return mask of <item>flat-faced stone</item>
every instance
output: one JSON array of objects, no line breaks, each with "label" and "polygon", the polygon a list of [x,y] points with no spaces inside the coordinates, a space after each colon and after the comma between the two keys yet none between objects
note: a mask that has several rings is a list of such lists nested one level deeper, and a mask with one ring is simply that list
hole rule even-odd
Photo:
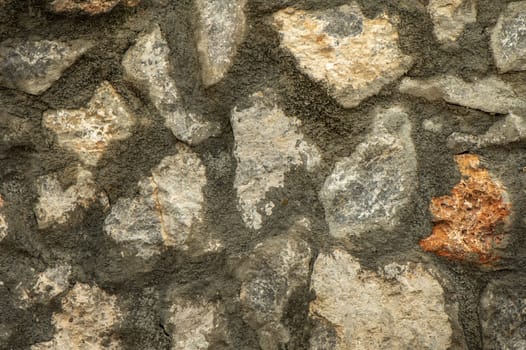
[{"label": "flat-faced stone", "polygon": [[489,76],[485,78],[475,80],[472,82],[467,82],[458,77],[447,75],[424,79],[403,78],[399,88],[400,92],[411,95],[424,98],[431,101],[442,100],[449,103],[483,111],[493,113],[507,114],[511,111],[520,112],[526,111],[526,96],[522,96],[509,84],[495,76]]},{"label": "flat-faced stone", "polygon": [[17,39],[9,39],[4,41],[0,45],[0,85],[9,88],[15,88],[30,94],[37,95],[42,93],[61,77],[65,70],[69,67],[81,56],[89,49],[93,46],[93,43],[82,40],[76,40],[69,42],[42,40],[38,41]]},{"label": "flat-faced stone", "polygon": [[43,125],[56,134],[58,144],[68,150],[76,153],[83,163],[93,167],[102,157],[111,142],[123,140],[131,136],[136,119],[121,96],[117,92],[110,83],[105,81],[97,89],[86,107],[75,110],[67,109],[43,112]]},{"label": "flat-faced stone", "polygon": [[500,72],[503,73],[510,71],[517,71],[526,70],[526,1],[515,1],[508,4],[507,8],[501,14],[496,25],[493,30],[491,37],[491,46],[496,65]]},{"label": "flat-faced stone", "polygon": [[327,177],[319,195],[325,209],[325,216],[328,223],[331,235],[341,238],[349,236],[358,236],[367,231],[375,229],[393,230],[399,222],[399,212],[409,204],[416,187],[417,177],[417,164],[415,148],[411,136],[411,124],[405,111],[400,107],[393,107],[385,110],[378,110],[374,119],[372,132],[366,137],[365,141],[358,145],[352,155],[337,162],[331,174]]},{"label": "flat-faced stone", "polygon": [[95,15],[109,12],[118,4],[120,3],[126,6],[131,7],[137,6],[140,0],[85,0],[81,1],[71,0],[54,0],[50,3],[50,7],[53,12],[60,13],[78,13],[82,14]]},{"label": "flat-faced stone", "polygon": [[326,85],[330,95],[346,108],[358,106],[363,100],[380,92],[383,86],[396,80],[408,71],[412,64],[412,59],[401,51],[398,45],[398,32],[392,19],[383,14],[373,19],[365,18],[356,2],[335,8],[315,11],[307,11],[291,8],[283,9],[273,15],[274,25],[280,33],[281,45],[296,58],[299,68],[313,79]]},{"label": "flat-faced stone", "polygon": [[203,83],[207,86],[215,84],[223,78],[225,74],[232,65],[238,46],[244,40],[246,29],[246,21],[244,9],[247,0],[197,0],[195,4],[197,9],[198,15],[197,27],[196,31],[197,49],[201,66],[201,75]]},{"label": "flat-faced stone", "polygon": [[122,62],[125,79],[133,83],[150,98],[152,103],[165,120],[165,126],[169,128],[178,139],[189,144],[196,144],[219,132],[219,128],[216,124],[206,121],[202,116],[186,111],[180,98],[175,80],[171,77],[172,69],[169,59],[170,55],[170,49],[158,25],[154,25],[151,30],[140,35],[137,39],[135,44],[125,54]]},{"label": "flat-faced stone", "polygon": [[301,123],[297,118],[286,115],[275,102],[275,98],[272,92],[266,91],[253,94],[249,100],[250,106],[241,108],[235,107],[231,114],[231,120],[235,141],[234,155],[237,161],[236,174],[234,184],[239,200],[239,208],[242,214],[243,220],[247,226],[256,230],[262,227],[263,220],[262,215],[269,203],[264,201],[265,195],[271,188],[283,187],[286,173],[296,167],[303,167],[310,171],[314,169],[320,162],[320,153],[317,147],[306,140],[299,130]]},{"label": "flat-faced stone", "polygon": [[440,43],[447,44],[451,44],[455,42],[463,32],[466,25],[472,23],[476,22],[477,15],[476,4],[476,0],[431,0],[427,6],[428,12],[434,24],[434,32],[435,36]]}]

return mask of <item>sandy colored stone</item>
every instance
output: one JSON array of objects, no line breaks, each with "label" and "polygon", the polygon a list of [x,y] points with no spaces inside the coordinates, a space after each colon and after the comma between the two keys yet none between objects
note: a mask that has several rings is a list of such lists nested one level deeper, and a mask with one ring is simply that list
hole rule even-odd
[{"label": "sandy colored stone", "polygon": [[244,10],[246,4],[246,0],[197,0],[195,3],[197,9],[198,17],[196,33],[197,49],[201,66],[201,76],[204,85],[209,86],[215,84],[221,80],[232,65],[239,45],[244,39],[246,30],[246,20]]},{"label": "sandy colored stone", "polygon": [[496,65],[500,73],[512,71],[519,71],[526,70],[526,1],[515,1],[509,3],[504,11],[500,15],[496,25],[493,30],[491,37],[491,47]]},{"label": "sandy colored stone", "polygon": [[31,282],[26,282],[18,284],[15,290],[18,300],[17,306],[22,309],[26,309],[37,303],[42,304],[46,304],[66,290],[69,286],[69,279],[71,272],[71,266],[67,265],[57,265],[57,266],[49,268],[40,273],[36,274]]},{"label": "sandy colored stone", "polygon": [[125,53],[122,63],[124,70],[124,78],[133,83],[150,98],[152,103],[165,120],[165,126],[170,129],[179,140],[192,144],[197,144],[219,132],[219,126],[206,120],[201,116],[191,112],[187,112],[180,98],[175,80],[171,77],[172,67],[169,59],[170,55],[170,48],[157,24],[152,26],[152,29],[140,35],[133,46]]},{"label": "sandy colored stone", "polygon": [[321,156],[317,147],[305,139],[303,135],[299,130],[301,123],[299,119],[285,114],[276,103],[274,94],[270,91],[254,93],[249,100],[250,107],[241,108],[235,107],[231,114],[231,120],[235,141],[234,155],[237,161],[236,174],[234,184],[239,201],[238,207],[242,214],[243,220],[248,227],[258,230],[262,227],[263,219],[262,215],[271,202],[265,201],[265,194],[272,188],[284,187],[285,174],[296,167],[302,167],[309,171],[315,170],[321,160]]},{"label": "sandy colored stone", "polygon": [[7,236],[8,232],[8,224],[6,219],[3,213],[4,203],[4,199],[3,201],[1,194],[0,196],[0,241],[1,241]]},{"label": "sandy colored stone", "polygon": [[139,4],[140,0],[84,0],[80,1],[76,0],[55,0],[51,2],[50,7],[53,12],[60,13],[79,13],[91,15],[95,15],[110,12],[117,4],[121,3],[126,6],[130,7],[134,7]]},{"label": "sandy colored stone", "polygon": [[18,89],[29,94],[38,95],[50,88],[74,62],[93,46],[93,43],[85,40],[75,40],[68,42],[44,40],[35,41],[35,40],[8,39],[0,43],[0,86]]},{"label": "sandy colored stone", "polygon": [[505,227],[511,212],[511,204],[507,200],[506,190],[500,182],[492,178],[488,170],[481,167],[479,157],[473,154],[464,154],[454,156],[463,179],[451,190],[451,195],[433,198],[430,205],[430,210],[434,218],[434,226],[430,236],[420,241],[420,246],[426,251],[455,260],[468,261],[483,264],[491,264],[499,259],[499,249],[505,248],[506,240],[506,232]]},{"label": "sandy colored stone", "polygon": [[52,340],[33,345],[31,350],[54,350],[63,349],[94,350],[120,350],[122,347],[113,329],[121,322],[122,316],[116,297],[108,294],[96,286],[92,286],[78,282],[61,301],[62,307],[60,311],[53,314],[52,322],[55,328],[55,334]]},{"label": "sandy colored stone", "polygon": [[348,108],[357,106],[365,99],[378,93],[386,85],[396,80],[408,71],[412,64],[412,59],[401,51],[398,45],[399,36],[393,20],[384,13],[373,19],[365,18],[356,2],[335,8],[315,11],[307,11],[291,8],[283,9],[273,15],[273,22],[280,34],[282,46],[292,53],[296,60],[300,69],[316,81],[322,82],[327,86],[329,94],[343,106]]},{"label": "sandy colored stone", "polygon": [[455,42],[463,32],[467,24],[475,23],[477,18],[476,0],[430,0],[427,8],[434,25],[434,32],[435,36],[440,43],[447,44],[451,44]]},{"label": "sandy colored stone", "polygon": [[43,117],[43,126],[56,134],[58,144],[62,147],[77,154],[81,161],[88,166],[95,166],[103,156],[110,143],[126,139],[131,136],[136,119],[129,109],[123,98],[116,91],[109,82],[104,81],[97,89],[86,107],[75,110],[64,109],[44,112]]},{"label": "sandy colored stone", "polygon": [[417,178],[417,167],[416,152],[411,136],[412,127],[407,114],[403,108],[397,106],[383,110],[377,110],[373,124],[373,130],[355,150],[351,156],[337,162],[331,174],[327,177],[319,195],[321,201],[325,209],[325,215],[331,235],[340,238],[351,236],[359,236],[365,232],[376,229],[393,230],[399,223],[399,213],[411,202],[411,198],[416,188]]},{"label": "sandy colored stone", "polygon": [[400,92],[427,99],[431,101],[439,100],[443,100],[449,103],[483,111],[491,113],[507,114],[511,111],[517,112],[526,111],[526,96],[521,95],[510,85],[496,76],[489,76],[481,79],[477,79],[472,82],[467,82],[458,77],[447,75],[424,79],[403,78],[399,88]]},{"label": "sandy colored stone", "polygon": [[336,249],[329,253],[321,253],[315,262],[311,281],[311,287],[317,298],[310,303],[310,316],[315,326],[310,343],[310,350],[332,349],[336,350],[359,349],[368,350],[391,349],[451,349],[453,332],[450,318],[457,318],[456,314],[447,315],[444,292],[440,284],[426,268],[420,264],[407,264],[401,265],[394,263],[387,265],[377,273],[362,268],[357,260],[343,250]]}]

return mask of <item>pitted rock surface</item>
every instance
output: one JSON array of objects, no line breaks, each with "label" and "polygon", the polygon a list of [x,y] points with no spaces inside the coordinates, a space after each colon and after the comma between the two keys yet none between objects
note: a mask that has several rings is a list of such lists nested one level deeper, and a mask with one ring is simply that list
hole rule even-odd
[{"label": "pitted rock surface", "polygon": [[477,12],[476,7],[477,3],[476,0],[430,0],[427,8],[434,25],[434,34],[438,41],[444,44],[454,44],[463,32],[466,25],[476,22]]},{"label": "pitted rock surface", "polygon": [[500,15],[497,23],[493,30],[491,38],[491,47],[496,65],[501,73],[512,71],[517,71],[526,70],[526,1],[516,1],[508,4],[506,10]]}]

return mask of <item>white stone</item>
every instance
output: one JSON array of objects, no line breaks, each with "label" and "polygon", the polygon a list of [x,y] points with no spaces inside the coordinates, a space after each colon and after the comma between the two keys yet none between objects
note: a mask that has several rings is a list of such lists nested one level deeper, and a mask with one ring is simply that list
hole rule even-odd
[{"label": "white stone", "polygon": [[443,288],[428,270],[419,264],[409,264],[401,265],[394,263],[387,265],[378,274],[361,268],[357,260],[343,250],[335,249],[333,252],[320,254],[315,262],[311,283],[311,287],[317,298],[310,303],[310,316],[314,322],[324,326],[325,330],[312,332],[317,336],[310,338],[311,350],[327,349],[327,344],[334,344],[329,348],[337,350],[356,349],[370,350],[387,349],[449,349],[452,344],[453,329],[450,319],[458,316],[447,314]]},{"label": "white stone", "polygon": [[246,21],[244,9],[247,0],[198,0],[195,2],[198,15],[198,20],[196,32],[197,48],[201,65],[201,75],[204,85],[209,86],[214,84],[221,80],[232,65],[239,45],[244,39],[246,30]]},{"label": "white stone", "polygon": [[366,231],[379,229],[392,230],[399,224],[399,212],[410,203],[417,184],[417,164],[415,148],[411,136],[411,124],[405,111],[400,107],[393,107],[389,109],[376,111],[372,133],[366,137],[365,141],[358,145],[352,155],[337,162],[332,172],[327,178],[320,192],[319,196],[325,208],[325,216],[328,223],[331,235],[340,238],[351,236],[359,236]]},{"label": "white stone", "polygon": [[348,5],[344,5],[336,8],[313,11],[307,11],[290,8],[283,9],[273,15],[274,25],[280,33],[282,46],[291,52],[296,59],[300,69],[315,80],[326,84],[329,94],[346,108],[355,107],[363,100],[378,93],[386,85],[396,80],[408,71],[412,64],[412,59],[401,51],[398,45],[398,33],[394,23],[395,19],[387,17],[385,13],[373,19],[365,18],[355,1]]},{"label": "white stone", "polygon": [[515,1],[508,4],[506,9],[500,15],[497,23],[493,30],[491,37],[491,46],[496,65],[500,73],[504,73],[510,71],[519,71],[526,70],[526,1]]},{"label": "white stone", "polygon": [[243,220],[248,227],[256,230],[262,227],[262,214],[269,203],[264,201],[265,195],[271,188],[283,187],[286,173],[296,167],[303,167],[310,171],[314,170],[321,160],[320,152],[317,147],[306,141],[298,129],[301,123],[297,118],[286,116],[274,101],[274,97],[270,91],[256,93],[250,97],[250,106],[242,109],[234,108],[231,115],[231,120],[235,141],[234,155],[237,161],[236,174],[234,184],[239,200],[239,208],[242,213]]},{"label": "white stone", "polygon": [[170,129],[179,140],[192,144],[197,144],[220,131],[218,126],[205,120],[202,116],[186,111],[180,98],[176,83],[171,76],[172,70],[169,59],[170,55],[170,49],[158,25],[154,25],[152,30],[139,36],[134,46],[125,53],[122,63],[124,70],[125,79],[133,83],[148,96],[155,107],[165,120],[165,126]]},{"label": "white stone", "polygon": [[444,44],[451,44],[455,42],[463,32],[467,24],[475,23],[477,18],[476,0],[430,0],[427,7],[430,16],[434,25],[434,34],[438,41]]},{"label": "white stone", "polygon": [[111,142],[123,140],[131,136],[136,120],[135,116],[130,112],[125,102],[109,82],[104,81],[97,89],[86,107],[75,110],[68,110],[46,111],[43,116],[43,126],[57,134],[58,145],[76,153],[84,164],[91,166],[96,165]]},{"label": "white stone", "polygon": [[507,114],[511,111],[519,112],[526,111],[526,96],[521,95],[510,85],[496,76],[490,76],[480,79],[476,79],[472,82],[467,82],[458,77],[448,75],[424,79],[403,78],[399,88],[400,92],[423,98],[432,101],[441,99],[449,103],[483,111],[493,113]]},{"label": "white stone", "polygon": [[39,95],[45,91],[59,79],[66,69],[72,65],[77,59],[93,46],[93,43],[82,40],[76,40],[69,42],[42,40],[38,41],[17,39],[10,39],[3,41],[0,45],[0,85],[9,88],[15,88],[30,94]]}]

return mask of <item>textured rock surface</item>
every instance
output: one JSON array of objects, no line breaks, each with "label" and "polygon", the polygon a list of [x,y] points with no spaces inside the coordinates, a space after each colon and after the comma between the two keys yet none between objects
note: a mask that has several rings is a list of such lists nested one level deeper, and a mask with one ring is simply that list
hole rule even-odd
[{"label": "textured rock surface", "polygon": [[131,136],[135,121],[135,117],[130,111],[122,98],[109,82],[103,82],[94,93],[86,108],[81,108],[77,110],[68,110],[46,111],[43,116],[43,126],[57,134],[58,145],[76,153],[84,164],[94,166],[104,154],[110,143],[126,139]]},{"label": "textured rock surface", "polygon": [[58,13],[80,13],[92,15],[100,14],[108,12],[112,10],[117,4],[121,3],[126,6],[132,7],[137,5],[141,0],[84,0],[80,1],[72,0],[53,0],[50,4],[51,10]]},{"label": "textured rock surface", "polygon": [[93,43],[82,40],[76,40],[67,42],[44,40],[37,41],[33,40],[11,39],[3,41],[0,45],[0,86],[11,88],[15,88],[30,94],[37,95],[42,93],[58,80],[64,72],[69,67],[81,56],[89,49],[93,46]]},{"label": "textured rock surface", "polygon": [[451,195],[433,198],[430,206],[430,210],[434,217],[435,224],[431,236],[420,241],[420,245],[424,250],[453,259],[464,261],[471,261],[483,264],[491,263],[499,259],[498,250],[504,248],[506,244],[504,227],[511,213],[511,203],[507,202],[507,195],[503,185],[492,178],[487,170],[481,167],[479,157],[472,154],[454,156],[462,176],[461,182],[452,189]]},{"label": "textured rock surface", "polygon": [[400,107],[393,107],[389,109],[377,111],[373,124],[373,130],[363,143],[359,144],[351,156],[337,162],[331,174],[327,177],[319,195],[325,209],[325,216],[328,223],[331,235],[341,238],[348,236],[358,236],[367,231],[380,228],[391,231],[399,222],[399,212],[410,202],[416,179],[417,164],[415,148],[411,136],[411,125],[405,111]]},{"label": "textured rock surface", "polygon": [[498,349],[502,349],[517,350],[526,348],[526,295],[523,284],[516,281],[513,282],[496,280],[489,283],[486,287],[482,295],[480,303],[483,343],[483,350]]},{"label": "textured rock surface", "polygon": [[56,297],[65,291],[69,286],[68,280],[71,273],[71,266],[67,265],[61,265],[49,268],[37,275],[33,284],[29,286],[27,285],[20,285],[16,288],[19,295],[19,306],[22,308],[27,308],[36,303],[44,304],[49,302]]},{"label": "textured rock surface", "polygon": [[398,46],[398,33],[392,20],[384,14],[372,19],[364,17],[357,3],[326,10],[310,11],[288,8],[274,14],[274,25],[280,33],[282,46],[291,52],[297,60],[299,68],[315,80],[326,84],[332,97],[345,107],[355,107],[363,100],[378,93],[385,85],[394,81],[407,72],[412,63],[412,59],[403,53]]},{"label": "textured rock surface", "polygon": [[2,198],[1,194],[0,197],[0,241],[1,241],[7,236],[8,232],[8,224],[6,219],[3,213],[4,201]]},{"label": "textured rock surface", "polygon": [[290,331],[280,322],[284,315],[284,310],[293,292],[307,283],[311,253],[309,245],[301,239],[294,237],[294,231],[305,231],[306,229],[301,222],[295,225],[289,233],[271,238],[257,245],[254,250],[238,270],[239,277],[242,281],[240,297],[246,322],[257,331],[261,349],[266,350],[277,349],[289,342]]},{"label": "textured rock surface", "polygon": [[515,142],[526,140],[526,121],[524,117],[512,113],[507,116],[490,127],[486,133],[481,135],[473,135],[455,132],[449,136],[447,141],[448,147],[454,150],[458,153],[464,152],[470,150],[474,150],[490,146],[500,146]]},{"label": "textured rock surface", "polygon": [[33,142],[31,137],[34,125],[26,119],[9,114],[4,111],[0,111],[0,159],[3,153],[8,153],[9,149],[13,147],[29,145]]},{"label": "textured rock surface", "polygon": [[428,5],[428,11],[434,25],[434,34],[438,41],[445,44],[450,44],[455,42],[462,33],[466,25],[476,22],[477,13],[476,8],[476,0],[431,0]]},{"label": "textured rock surface", "polygon": [[[111,212],[105,220],[105,231],[115,240],[133,248],[138,256],[147,257],[159,252],[162,245],[175,247],[183,250],[187,249],[187,241],[191,238],[198,240],[199,233],[198,228],[203,219],[202,207],[204,200],[203,189],[206,184],[205,169],[197,155],[186,146],[179,145],[177,154],[163,159],[158,166],[152,170],[152,175],[139,182],[140,195],[134,199],[122,198],[114,205]],[[219,248],[219,243],[213,240],[199,240],[205,250],[214,250]]]},{"label": "textured rock surface", "polygon": [[246,20],[244,10],[246,4],[246,0],[196,0],[196,7],[199,15],[196,32],[196,43],[201,65],[201,75],[203,83],[208,86],[216,83],[221,80],[232,64],[239,44],[244,40],[246,29]]},{"label": "textured rock surface", "polygon": [[117,298],[108,294],[96,286],[90,286],[86,284],[77,283],[62,300],[62,307],[60,312],[53,315],[53,323],[55,327],[55,335],[53,339],[49,341],[37,344],[31,347],[32,350],[57,349],[121,349],[120,343],[114,332],[114,328],[120,322],[122,315],[117,302]]},{"label": "textured rock surface", "polygon": [[500,15],[497,23],[493,30],[491,38],[491,47],[497,68],[503,73],[510,71],[526,70],[526,1],[516,1],[508,4],[506,10]]},{"label": "textured rock surface", "polygon": [[467,82],[455,76],[446,75],[423,80],[408,78],[404,78],[400,85],[400,92],[411,95],[425,98],[431,101],[443,99],[446,102],[492,113],[508,114],[510,111],[521,112],[526,111],[526,96],[518,94],[511,85],[507,83],[495,76],[491,76],[481,79],[477,79],[472,82]]},{"label": "textured rock surface", "polygon": [[250,107],[244,108],[234,108],[231,115],[231,122],[234,134],[235,142],[234,154],[237,161],[236,175],[234,184],[239,200],[239,207],[246,225],[251,228],[258,229],[262,227],[262,216],[263,208],[269,208],[270,201],[263,204],[266,192],[272,188],[283,187],[286,173],[296,167],[304,167],[308,170],[312,170],[320,163],[320,154],[316,146],[307,141],[298,129],[301,123],[297,118],[286,116],[274,101],[275,99],[272,92],[266,91],[253,94],[250,99]]},{"label": "textured rock surface", "polygon": [[192,144],[197,144],[218,132],[218,126],[205,120],[199,115],[186,111],[180,99],[176,84],[171,76],[170,49],[158,25],[154,25],[150,31],[139,36],[135,45],[126,52],[122,62],[126,79],[132,82],[148,96],[155,107],[165,119],[165,124],[179,140]]},{"label": "textured rock surface", "polygon": [[316,298],[310,305],[310,313],[314,322],[320,322],[318,333],[311,340],[310,348],[318,350],[325,349],[332,343],[331,349],[447,349],[452,345],[452,336],[453,332],[450,318],[456,318],[456,314],[447,315],[443,288],[428,270],[419,264],[401,265],[394,263],[385,266],[378,274],[362,269],[358,261],[344,251],[337,249],[328,254],[320,254],[315,262],[312,276],[311,287],[316,294]]}]

